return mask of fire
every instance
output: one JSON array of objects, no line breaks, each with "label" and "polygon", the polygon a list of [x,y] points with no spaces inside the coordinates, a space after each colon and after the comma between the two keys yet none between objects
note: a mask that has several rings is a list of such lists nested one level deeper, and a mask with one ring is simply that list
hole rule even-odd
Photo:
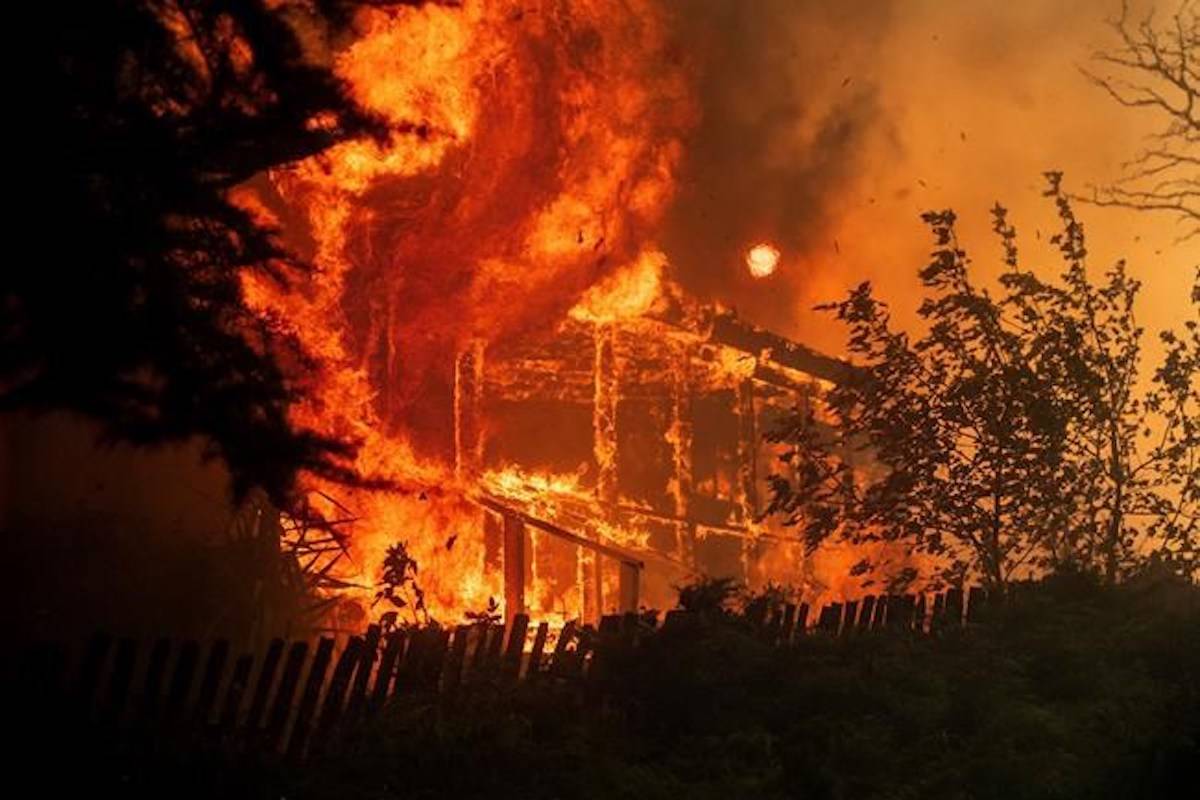
[{"label": "fire", "polygon": [[745,261],[750,273],[753,277],[761,279],[772,275],[777,269],[781,254],[779,250],[770,244],[766,243],[759,243],[750,248],[746,254]]},{"label": "fire", "polygon": [[621,319],[632,319],[647,313],[662,296],[663,288],[664,270],[667,264],[666,256],[658,250],[648,250],[642,252],[633,264],[591,287],[569,313],[572,318],[597,322],[610,322]]},{"label": "fire", "polygon": [[312,475],[305,478],[319,508],[321,490],[354,510],[353,569],[345,577],[368,598],[387,544],[402,538],[421,566],[421,583],[434,616],[451,621],[503,594],[499,577],[485,572],[484,517],[476,501],[482,489],[569,494],[564,478],[475,476],[455,469],[455,355],[474,341],[481,346],[552,324],[574,306],[578,314],[617,318],[640,314],[656,300],[665,259],[652,244],[652,235],[671,196],[684,135],[693,116],[687,82],[668,48],[662,7],[651,0],[583,0],[567,4],[520,4],[506,0],[467,0],[454,4],[362,8],[354,20],[355,37],[333,56],[335,70],[361,104],[393,125],[389,137],[345,142],[322,155],[270,175],[276,215],[289,221],[284,234],[309,255],[318,272],[290,291],[248,278],[245,295],[264,318],[292,334],[323,363],[311,382],[312,400],[294,409],[297,423],[361,442],[356,466],[364,473],[392,479],[400,488],[393,492],[348,491]]},{"label": "fire", "polygon": [[[642,558],[657,558],[656,604],[670,603],[670,581],[685,580],[705,552],[725,565],[736,562],[747,580],[808,582],[801,544],[758,518],[760,415],[816,385],[792,346],[741,328],[724,341],[715,330],[727,311],[686,299],[654,237],[672,194],[684,137],[695,115],[682,67],[670,48],[659,0],[602,0],[524,5],[504,0],[466,0],[462,3],[363,7],[355,18],[355,36],[331,58],[359,103],[393,124],[389,136],[346,142],[317,157],[270,174],[267,187],[241,190],[237,201],[262,219],[278,220],[290,242],[316,266],[287,288],[249,277],[244,294],[266,322],[283,330],[320,358],[315,374],[302,373],[310,398],[292,411],[298,425],[358,441],[357,470],[393,482],[395,491],[350,490],[313,475],[303,477],[313,505],[335,516],[354,515],[349,565],[340,576],[367,607],[388,545],[402,539],[420,566],[419,579],[431,615],[450,623],[507,597],[509,568],[518,572],[526,606],[545,619],[597,614],[626,592]],[[747,252],[747,267],[759,279],[776,271],[781,252],[764,242]],[[502,453],[498,432],[515,423],[520,441],[517,455]],[[515,508],[533,528],[513,534]],[[520,568],[503,561],[519,550]]]}]

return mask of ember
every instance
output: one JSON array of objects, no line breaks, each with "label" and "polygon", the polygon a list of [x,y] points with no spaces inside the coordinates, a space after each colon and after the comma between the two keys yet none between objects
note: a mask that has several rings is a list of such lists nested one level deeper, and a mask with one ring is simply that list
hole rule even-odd
[{"label": "ember", "polygon": [[773,274],[778,267],[780,256],[780,251],[768,243],[760,243],[749,249],[746,255],[746,263],[751,275],[757,278],[764,278]]}]

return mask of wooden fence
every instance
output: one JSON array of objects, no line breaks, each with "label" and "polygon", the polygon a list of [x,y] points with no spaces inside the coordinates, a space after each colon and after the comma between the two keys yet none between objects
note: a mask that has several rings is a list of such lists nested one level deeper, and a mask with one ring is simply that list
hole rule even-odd
[{"label": "wooden fence", "polygon": [[[608,648],[635,648],[645,637],[695,624],[694,614],[679,610],[668,612],[660,624],[654,613],[606,616],[597,628],[569,623],[553,634],[544,622],[531,629],[529,617],[518,614],[508,626],[483,623],[382,633],[376,625],[336,646],[335,638],[323,637],[314,642],[273,640],[262,651],[235,653],[227,640],[217,640],[204,647],[196,641],[175,642],[165,638],[143,645],[132,639],[97,634],[73,659],[65,648],[47,645],[30,649],[20,661],[16,690],[35,711],[118,736],[145,734],[157,741],[200,741],[235,752],[254,752],[298,758],[327,747],[402,695],[453,695],[475,684],[503,689],[538,680],[581,685],[601,673]],[[787,647],[806,635],[849,636],[879,628],[922,635],[965,623],[986,607],[986,594],[974,588],[966,596],[958,589],[927,598],[923,595],[886,595],[827,605],[811,616],[807,605],[783,604],[748,622],[756,634],[774,646]]]}]

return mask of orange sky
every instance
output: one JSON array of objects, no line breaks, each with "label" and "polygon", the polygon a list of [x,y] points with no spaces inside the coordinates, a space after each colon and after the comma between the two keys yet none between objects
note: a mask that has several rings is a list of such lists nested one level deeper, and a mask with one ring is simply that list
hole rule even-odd
[{"label": "orange sky", "polygon": [[[722,62],[720,101],[707,104],[700,134],[771,103],[771,120],[752,120],[753,131],[769,130],[763,141],[746,141],[742,161],[768,193],[793,201],[797,192],[812,195],[764,231],[784,250],[779,274],[763,281],[748,280],[737,254],[709,246],[709,254],[732,272],[725,286],[707,277],[683,276],[703,293],[731,297],[744,315],[830,351],[841,350],[842,330],[810,310],[813,303],[835,298],[862,279],[870,279],[903,321],[911,321],[918,301],[915,271],[924,264],[930,240],[918,214],[925,209],[952,207],[959,213],[961,236],[981,275],[994,276],[1002,266],[988,210],[998,199],[1011,210],[1026,263],[1050,271],[1059,268],[1046,240],[1057,222],[1053,206],[1041,195],[1043,170],[1064,170],[1071,190],[1111,179],[1161,121],[1144,111],[1121,108],[1078,72],[1097,46],[1111,45],[1114,35],[1103,20],[1120,10],[1117,2],[1018,0],[1007,2],[921,0],[863,5],[861,21],[809,3],[768,0],[729,10],[730,16],[757,15],[744,37],[777,57],[757,55],[743,73]],[[1187,300],[1200,251],[1200,237],[1181,245],[1173,218],[1080,206],[1096,273],[1123,255],[1144,283],[1140,317],[1151,332],[1196,313]],[[702,179],[685,175],[680,206],[691,213],[721,208]],[[676,261],[698,258],[688,239],[668,233],[668,250]],[[735,223],[727,241],[760,233]],[[772,186],[775,173],[791,169],[790,186]],[[730,217],[754,198],[730,198]],[[795,93],[794,103],[777,97],[781,88]],[[1159,0],[1160,14],[1172,9],[1174,0]],[[822,146],[829,155],[824,164],[812,152]],[[806,176],[826,188],[803,187]],[[830,118],[840,106],[844,119]]]}]

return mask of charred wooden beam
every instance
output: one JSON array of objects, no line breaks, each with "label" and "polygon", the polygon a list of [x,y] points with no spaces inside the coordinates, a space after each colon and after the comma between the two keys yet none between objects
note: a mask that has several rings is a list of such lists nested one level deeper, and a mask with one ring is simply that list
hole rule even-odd
[{"label": "charred wooden beam", "polygon": [[758,516],[757,483],[757,469],[758,437],[753,382],[747,379],[742,381],[738,387],[736,414],[738,419],[738,468],[740,502],[743,514],[743,519],[747,525]]},{"label": "charred wooden beam", "polygon": [[614,347],[614,329],[612,325],[597,325],[595,334],[594,403],[593,409],[594,455],[598,470],[597,495],[602,502],[614,503],[618,497],[617,464],[617,443],[616,418],[618,394],[618,378]]},{"label": "charred wooden beam", "polygon": [[690,372],[689,368],[690,352],[685,347],[679,355],[677,367],[673,372],[674,380],[672,385],[671,424],[667,437],[672,446],[673,483],[672,487],[676,522],[676,546],[677,556],[682,563],[695,565],[695,525],[690,522],[690,509],[693,490],[693,460],[694,426],[691,399]]},{"label": "charred wooden beam", "polygon": [[578,573],[577,580],[582,602],[581,614],[583,620],[594,624],[598,623],[603,613],[603,592],[602,569],[600,557],[595,551],[583,548],[579,548],[577,566]]},{"label": "charred wooden beam", "polygon": [[751,354],[769,353],[770,360],[787,367],[836,383],[844,380],[850,369],[849,365],[839,360],[824,355],[783,337],[747,323],[731,313],[714,316],[710,338],[712,342],[736,348]]},{"label": "charred wooden beam", "polygon": [[639,593],[640,569],[631,565],[624,562],[620,563],[619,586],[620,611],[624,613],[632,613],[638,611],[639,601]]},{"label": "charred wooden beam", "polygon": [[484,345],[481,341],[476,340],[458,356],[455,367],[454,412],[455,472],[459,479],[478,473],[482,455],[482,423],[481,412],[483,388]]},{"label": "charred wooden beam", "polygon": [[540,519],[520,510],[506,505],[500,500],[484,495],[475,498],[478,503],[504,516],[514,515],[527,525],[623,563],[627,563],[640,569],[644,568],[644,563],[633,555],[610,545],[588,539],[548,521]]},{"label": "charred wooden beam", "polygon": [[528,546],[528,535],[522,518],[512,514],[505,514],[503,526],[504,541],[503,548],[505,607],[505,617],[510,623],[516,616],[525,613],[525,565]]}]

